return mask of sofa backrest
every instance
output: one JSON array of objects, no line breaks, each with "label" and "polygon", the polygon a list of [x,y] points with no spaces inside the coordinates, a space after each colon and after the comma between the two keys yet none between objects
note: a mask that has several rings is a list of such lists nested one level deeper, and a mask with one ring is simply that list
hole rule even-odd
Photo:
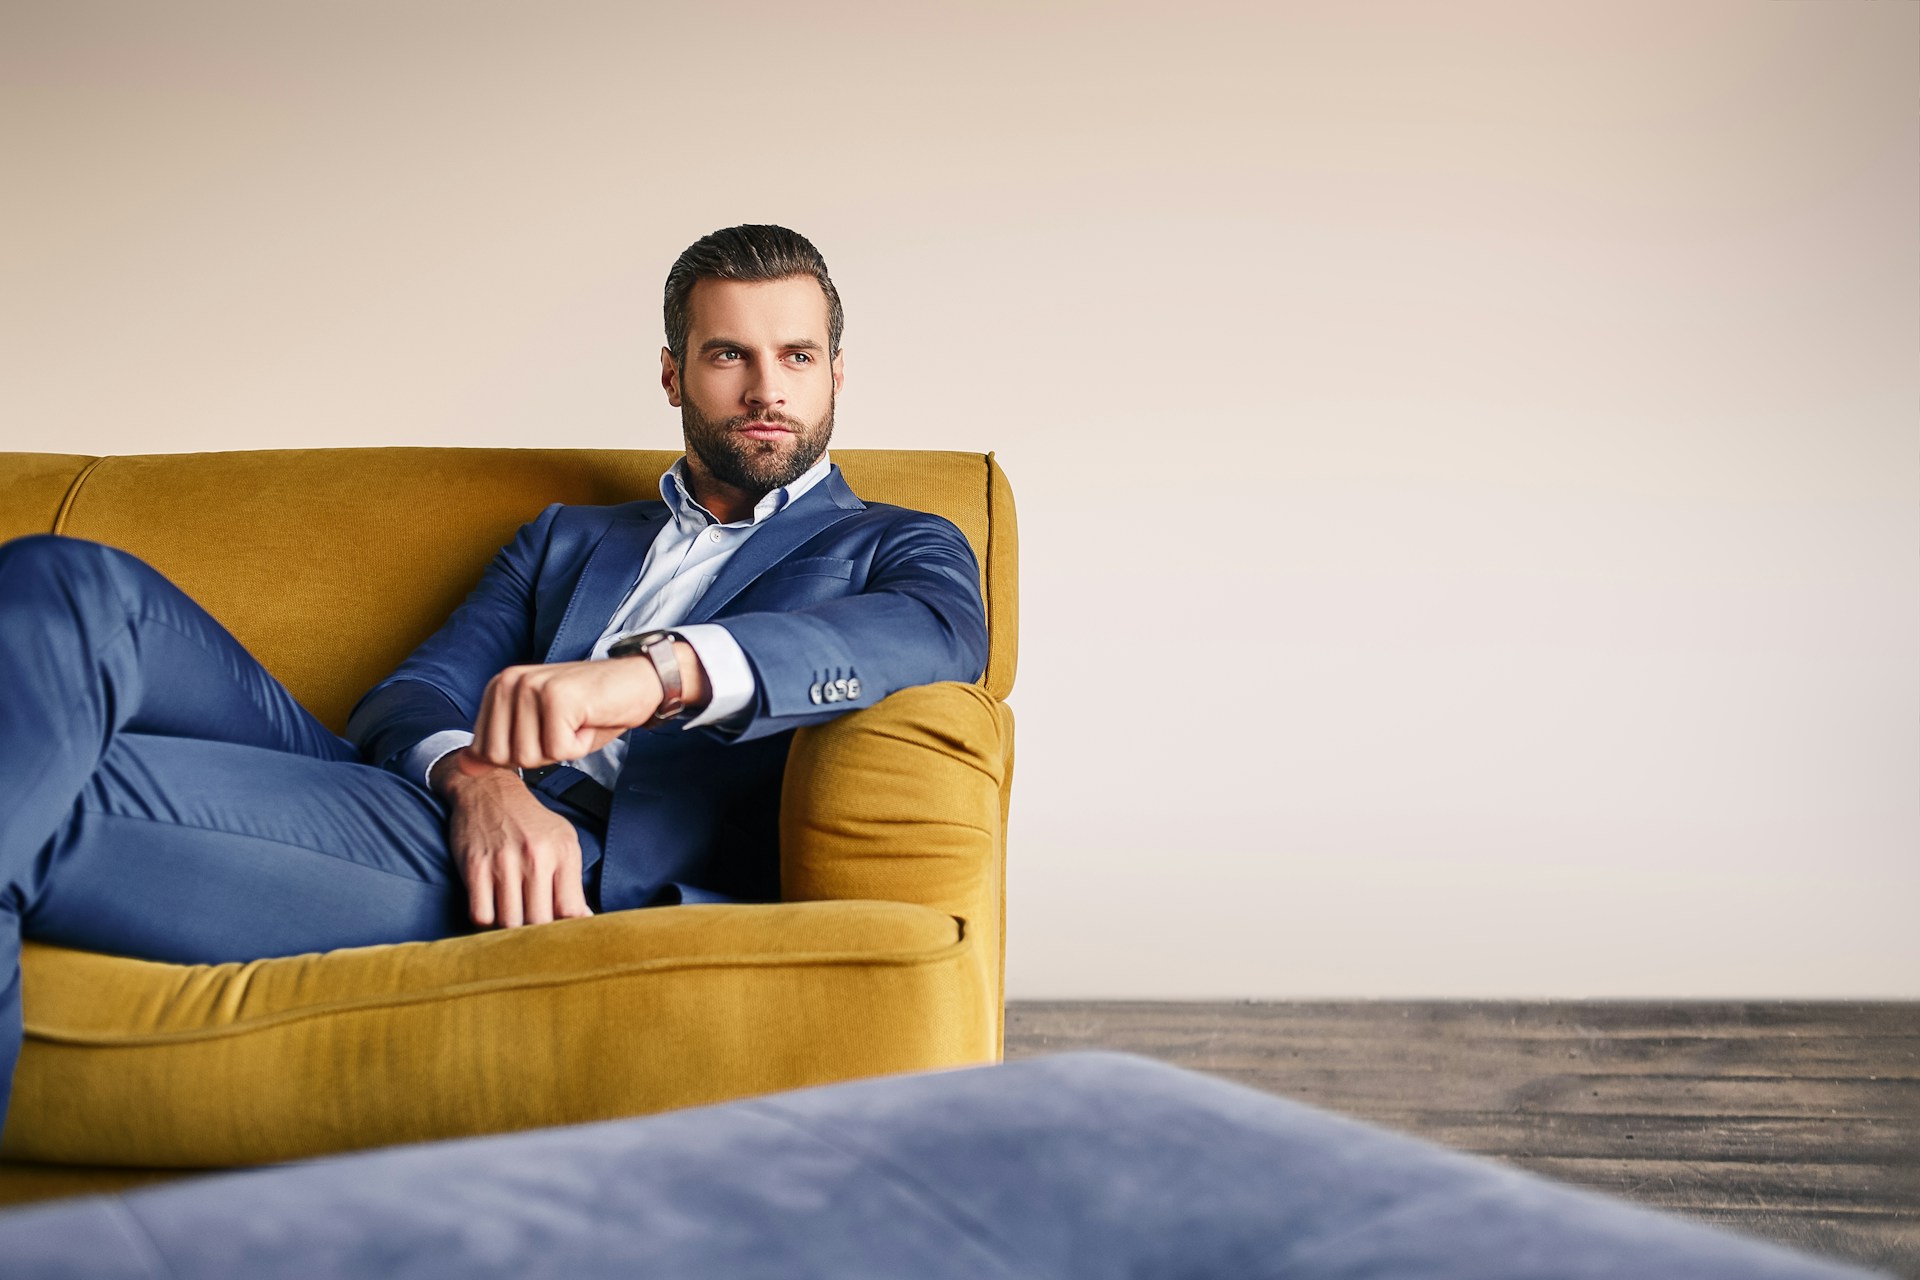
[{"label": "sofa backrest", "polygon": [[[658,478],[679,454],[660,450],[420,448],[395,447],[112,456],[0,453],[0,539],[47,531],[91,539],[130,551],[160,570],[217,618],[326,724],[339,733],[356,699],[442,622],[468,593],[495,552],[550,502],[604,504],[658,497]],[[950,519],[968,536],[980,563],[992,645],[983,686],[1003,700],[1013,686],[1017,653],[1017,532],[1010,488],[990,453],[835,449],[832,456],[861,498],[934,512]]]}]

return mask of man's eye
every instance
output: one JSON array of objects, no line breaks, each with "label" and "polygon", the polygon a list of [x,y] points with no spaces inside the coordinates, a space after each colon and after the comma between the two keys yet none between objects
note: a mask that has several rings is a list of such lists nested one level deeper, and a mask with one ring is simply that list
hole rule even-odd
[{"label": "man's eye", "polygon": [[812,357],[809,353],[801,352],[792,353],[792,358],[803,363],[807,363],[812,361]]},{"label": "man's eye", "polygon": [[742,354],[736,350],[727,349],[717,352],[717,358],[724,360],[738,357]]}]

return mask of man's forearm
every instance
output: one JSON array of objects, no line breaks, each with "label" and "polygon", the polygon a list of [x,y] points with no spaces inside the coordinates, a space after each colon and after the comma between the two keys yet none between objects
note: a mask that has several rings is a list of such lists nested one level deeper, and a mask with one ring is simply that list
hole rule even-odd
[{"label": "man's forearm", "polygon": [[[584,758],[632,729],[650,723],[665,698],[662,682],[651,657],[637,655],[615,659],[520,665],[506,668],[489,681],[473,726],[474,739],[461,754],[478,762],[524,769]],[[686,664],[679,672],[683,706],[698,709],[711,698],[711,683],[692,645],[674,642],[675,661]]]},{"label": "man's forearm", "polygon": [[[519,774],[513,766],[490,764],[471,751],[470,745],[447,751],[435,760],[425,774],[426,785],[438,796],[451,804],[457,799],[456,790],[466,780],[483,777],[491,773]],[[674,648],[680,671],[685,718],[691,719],[707,706],[712,697],[711,682],[698,653],[686,641],[675,641]],[[660,699],[658,680],[648,659],[640,658],[638,668],[627,668],[629,674],[642,675],[652,688],[650,705],[657,706]],[[632,659],[615,659],[625,664]]]}]

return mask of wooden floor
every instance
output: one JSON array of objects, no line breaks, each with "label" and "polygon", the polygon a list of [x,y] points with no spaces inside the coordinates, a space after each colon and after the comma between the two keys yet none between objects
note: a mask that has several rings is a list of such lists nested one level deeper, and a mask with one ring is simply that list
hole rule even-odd
[{"label": "wooden floor", "polygon": [[1184,1066],[1677,1213],[1920,1280],[1920,1004],[1528,1002],[1167,1003],[1012,1002],[1007,1013],[1007,1059],[1085,1048],[1123,1050]]}]

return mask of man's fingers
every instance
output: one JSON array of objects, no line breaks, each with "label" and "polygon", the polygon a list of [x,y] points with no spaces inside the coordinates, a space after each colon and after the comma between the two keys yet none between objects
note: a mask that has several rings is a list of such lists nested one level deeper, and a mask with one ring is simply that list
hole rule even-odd
[{"label": "man's fingers", "polygon": [[509,713],[515,680],[504,671],[492,679],[486,688],[475,724],[475,747],[481,758],[495,765],[510,765],[507,733],[510,723]]},{"label": "man's fingers", "polygon": [[517,780],[487,775],[483,781],[454,791],[448,831],[449,845],[467,885],[470,916],[477,927],[511,928],[590,914],[580,883],[581,857],[578,834],[570,823],[548,809]]},{"label": "man's fingers", "polygon": [[468,748],[476,758],[494,764],[489,741],[489,727],[494,694],[498,680],[496,676],[485,688],[473,725],[474,738]]},{"label": "man's fingers", "polygon": [[563,919],[588,917],[594,914],[586,901],[580,875],[577,871],[570,875],[562,869],[555,877],[555,912],[557,918]]},{"label": "man's fingers", "polygon": [[540,682],[533,679],[536,668],[507,668],[493,678],[486,687],[475,721],[473,750],[481,758],[492,764],[511,767],[533,767],[561,757],[542,755],[540,739],[542,720]]},{"label": "man's fingers", "polygon": [[581,749],[581,734],[569,723],[570,717],[560,714],[550,698],[544,710],[542,730],[542,748],[545,761],[559,761],[579,758],[593,748]]},{"label": "man's fingers", "polygon": [[593,908],[588,907],[588,892],[580,886],[580,871],[575,871],[570,876],[562,866],[553,876],[553,912],[560,919],[579,919],[584,915],[591,915]]},{"label": "man's fingers", "polygon": [[495,889],[498,926],[513,929],[523,923],[522,860],[517,851],[506,850],[495,859],[493,880]]},{"label": "man's fingers", "polygon": [[[578,662],[508,667],[487,683],[475,720],[473,754],[494,765],[530,768],[556,761],[576,759],[602,747],[630,727],[643,722],[658,700],[658,683],[647,664]],[[634,683],[636,671],[653,681],[649,690]]]},{"label": "man's fingers", "polygon": [[[539,693],[541,763],[576,759],[603,745],[592,741],[593,733],[586,721],[594,717],[594,681],[603,678],[602,672],[591,670],[589,664],[581,663],[541,681]],[[604,669],[607,664],[599,663],[590,666]]]},{"label": "man's fingers", "polygon": [[594,914],[585,899],[582,878],[581,858],[577,833],[569,832],[570,837],[564,855],[560,859],[553,878],[555,914],[557,918],[579,918]]},{"label": "man's fingers", "polygon": [[476,926],[484,928],[493,926],[495,918],[493,884],[489,878],[482,876],[469,877],[469,901],[471,918]]},{"label": "man's fingers", "polygon": [[530,859],[524,879],[525,909],[525,923],[530,924],[550,923],[553,919],[554,875],[549,871],[543,872],[539,859]]},{"label": "man's fingers", "polygon": [[541,729],[543,717],[540,690],[533,679],[518,681],[513,697],[513,721],[510,738],[511,763],[523,768],[536,767],[546,762],[541,753]]}]

